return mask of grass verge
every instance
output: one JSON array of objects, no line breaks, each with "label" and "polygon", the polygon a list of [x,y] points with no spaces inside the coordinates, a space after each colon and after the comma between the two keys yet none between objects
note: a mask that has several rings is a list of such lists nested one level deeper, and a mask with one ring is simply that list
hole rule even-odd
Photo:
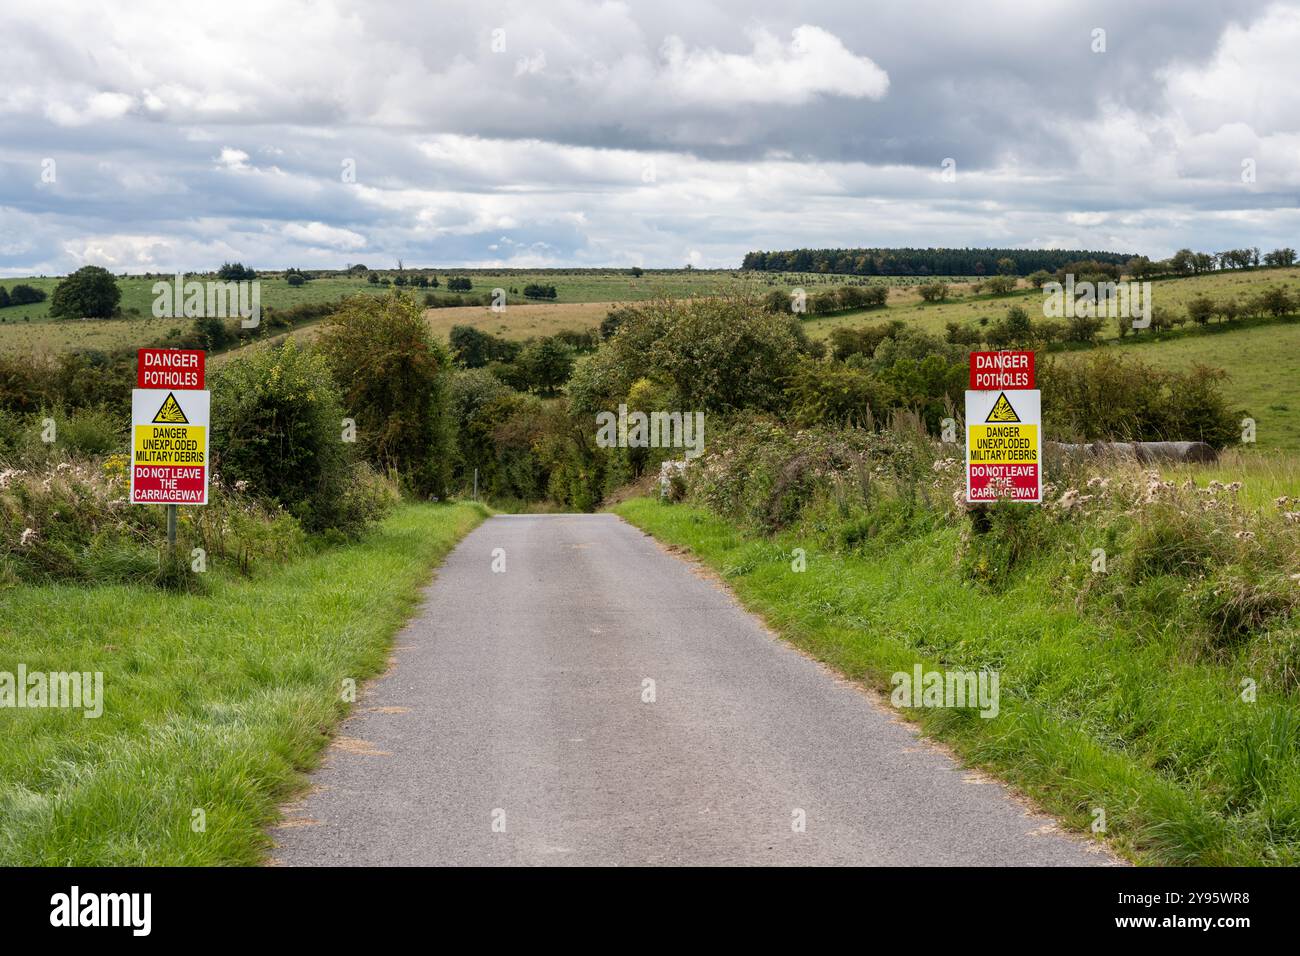
[{"label": "grass verge", "polygon": [[[664,542],[688,549],[726,579],[742,601],[796,645],[853,679],[888,692],[891,675],[920,663],[925,670],[991,668],[1001,672],[1001,710],[995,719],[981,719],[973,708],[908,710],[926,734],[944,740],[966,760],[992,771],[1023,790],[1072,828],[1087,832],[1104,811],[1105,836],[1116,850],[1138,863],[1197,865],[1296,865],[1300,860],[1300,757],[1297,753],[1297,709],[1293,695],[1260,688],[1256,702],[1244,703],[1238,681],[1251,673],[1239,659],[1210,664],[1189,658],[1173,625],[1160,632],[1127,626],[1124,618],[1088,616],[1060,598],[1062,568],[1052,561],[1030,562],[1011,586],[995,593],[963,582],[953,557],[960,552],[959,529],[947,527],[895,543],[889,550],[862,555],[824,553],[791,532],[771,538],[746,533],[708,510],[641,498],[618,504],[613,511]],[[793,548],[807,549],[807,571],[792,573]]]},{"label": "grass verge", "polygon": [[480,505],[403,505],[365,538],[248,579],[231,576],[211,581],[206,595],[178,595],[133,586],[23,586],[0,592],[0,671],[102,671],[104,711],[96,720],[70,709],[0,709],[0,865],[250,865],[259,862],[268,844],[263,830],[317,759],[330,731],[348,708],[341,691],[345,678],[361,681],[381,671],[394,633],[412,611],[431,570],[487,513]]}]

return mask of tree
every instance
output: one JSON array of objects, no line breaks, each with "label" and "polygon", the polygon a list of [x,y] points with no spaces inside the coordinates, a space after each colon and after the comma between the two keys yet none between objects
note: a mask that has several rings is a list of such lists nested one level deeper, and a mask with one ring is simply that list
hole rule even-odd
[{"label": "tree", "polygon": [[599,328],[600,336],[602,340],[607,340],[615,334],[625,318],[627,318],[629,310],[620,308],[610,310],[602,321]]},{"label": "tree", "polygon": [[1179,250],[1170,258],[1169,262],[1174,272],[1180,275],[1192,274],[1194,267],[1195,254],[1189,249],[1184,248]]},{"label": "tree", "polygon": [[448,390],[452,373],[450,356],[442,345],[435,340],[418,304],[408,297],[396,294],[381,297],[362,295],[350,297],[329,319],[320,339],[320,347],[341,390],[348,414],[356,420],[356,442],[366,458],[382,471],[395,471],[420,497],[445,496],[450,475],[451,445]]},{"label": "tree", "polygon": [[521,375],[530,388],[547,395],[554,394],[569,378],[573,371],[574,361],[573,350],[554,336],[529,342],[525,345],[517,360]]},{"label": "tree", "polygon": [[1027,278],[1030,284],[1035,288],[1041,289],[1044,284],[1052,279],[1052,274],[1046,270],[1040,269],[1030,274]]},{"label": "tree", "polygon": [[302,274],[295,272],[291,272],[286,275],[287,284],[295,287],[305,285],[305,280]]},{"label": "tree", "polygon": [[1263,261],[1266,266],[1277,267],[1289,267],[1295,264],[1296,260],[1296,251],[1289,247],[1284,247],[1272,251],[1264,255]]},{"label": "tree", "polygon": [[257,273],[250,268],[246,267],[241,263],[232,263],[226,262],[217,270],[217,277],[224,281],[236,281],[251,280],[257,278]]},{"label": "tree", "polygon": [[986,279],[983,284],[985,289],[995,295],[1003,295],[1010,294],[1016,288],[1016,280],[1015,276],[997,275]]},{"label": "tree", "polygon": [[634,266],[630,271],[631,276],[635,278],[640,278],[643,274],[643,269],[638,266]]},{"label": "tree", "polygon": [[1276,317],[1280,317],[1289,313],[1294,309],[1296,304],[1285,287],[1276,286],[1266,289],[1260,296],[1260,300],[1263,310]]},{"label": "tree", "polygon": [[1003,257],[998,259],[997,264],[997,272],[1002,275],[1013,276],[1017,274],[1017,266],[1015,260],[1010,257]]},{"label": "tree", "polygon": [[0,308],[8,307],[11,303],[8,291],[2,286],[0,286]]},{"label": "tree", "polygon": [[453,325],[449,334],[449,343],[453,357],[461,366],[471,369],[484,367],[493,359],[492,346],[493,336],[470,325]]},{"label": "tree", "polygon": [[1207,296],[1201,295],[1189,301],[1186,307],[1189,318],[1199,325],[1206,325],[1217,309],[1215,302]]},{"label": "tree", "polygon": [[1000,323],[1006,333],[1007,339],[1010,344],[1022,346],[1031,342],[1033,338],[1033,327],[1028,312],[1022,307],[1017,305],[1009,308]]},{"label": "tree", "polygon": [[[775,410],[782,405],[782,384],[805,348],[801,342],[802,331],[794,317],[767,314],[746,299],[707,298],[674,302],[650,307],[643,312],[652,330],[658,331],[649,345],[649,366],[655,377],[674,387],[687,409],[717,412],[751,407]],[[639,347],[638,337],[622,333],[611,341],[630,350]]]},{"label": "tree", "polygon": [[48,297],[45,291],[23,283],[14,285],[10,294],[10,301],[12,305],[36,304],[43,301]]},{"label": "tree", "polygon": [[470,291],[472,288],[472,281],[467,277],[450,277],[447,281],[447,290],[454,292],[459,292]]},{"label": "tree", "polygon": [[106,318],[112,315],[120,303],[121,293],[112,274],[99,266],[84,266],[67,277],[56,286],[51,300],[50,315],[56,318]]}]

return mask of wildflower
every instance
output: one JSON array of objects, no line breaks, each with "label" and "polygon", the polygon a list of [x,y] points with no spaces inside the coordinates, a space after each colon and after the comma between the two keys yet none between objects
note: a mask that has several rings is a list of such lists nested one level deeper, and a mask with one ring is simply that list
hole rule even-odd
[{"label": "wildflower", "polygon": [[1237,540],[1246,541],[1254,540],[1256,536],[1254,532],[1246,530],[1235,532],[1234,536]]},{"label": "wildflower", "polygon": [[234,487],[236,491],[243,492],[247,491],[251,484],[249,481],[241,479],[234,482]]},{"label": "wildflower", "polygon": [[1068,489],[1061,497],[1056,504],[1064,510],[1069,510],[1079,504],[1079,492],[1075,489]]},{"label": "wildflower", "polygon": [[1283,513],[1283,519],[1289,523],[1300,523],[1300,511],[1291,511]]},{"label": "wildflower", "polygon": [[19,544],[23,547],[27,547],[38,538],[37,532],[34,528],[28,527],[21,534]]},{"label": "wildflower", "polygon": [[1283,510],[1287,505],[1289,500],[1288,496],[1283,495],[1275,499],[1274,504],[1279,510]]}]

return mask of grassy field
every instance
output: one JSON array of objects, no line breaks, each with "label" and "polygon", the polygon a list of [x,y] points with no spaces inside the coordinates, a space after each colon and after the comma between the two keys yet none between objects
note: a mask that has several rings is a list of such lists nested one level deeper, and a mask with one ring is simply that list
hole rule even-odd
[{"label": "grassy field", "polygon": [[[804,320],[811,337],[825,340],[835,328],[880,324],[896,319],[939,335],[948,322],[996,321],[1010,305],[1022,305],[1034,317],[1041,315],[1042,293],[1025,287],[1009,296],[973,295],[967,279],[950,279],[954,298],[942,303],[924,303],[916,290],[922,278],[871,279],[798,273],[750,273],[728,270],[648,270],[636,278],[627,270],[573,270],[507,271],[475,270],[417,270],[438,276],[444,285],[434,294],[443,295],[448,275],[469,275],[475,296],[498,288],[520,290],[530,281],[557,285],[559,301],[536,304],[508,291],[506,311],[496,313],[484,305],[434,309],[426,312],[430,325],[444,342],[452,325],[466,324],[516,340],[596,327],[612,307],[651,298],[730,293],[763,294],[771,290],[801,287],[814,293],[849,282],[889,282],[893,287],[887,307]],[[1270,323],[1253,327],[1189,328],[1160,340],[1132,336],[1121,343],[1126,352],[1158,366],[1184,369],[1197,362],[1223,368],[1230,376],[1226,394],[1257,421],[1260,448],[1300,450],[1300,325]],[[121,278],[124,311],[137,310],[141,317],[93,321],[56,321],[48,318],[48,303],[0,310],[0,353],[55,353],[75,348],[140,347],[188,325],[187,319],[153,319],[151,311],[153,277]],[[1300,287],[1300,267],[1217,273],[1153,283],[1155,303],[1181,309],[1196,295],[1240,299],[1274,283]],[[280,273],[263,277],[262,303],[281,308],[307,302],[332,301],[357,292],[375,293],[378,288],[355,276],[329,275],[297,287],[289,286]],[[22,280],[52,292],[57,279],[0,280],[6,286]],[[1109,321],[1102,331],[1102,343],[1118,343],[1116,324]],[[309,325],[290,334],[302,341],[314,339],[318,328]],[[1065,352],[1060,359],[1067,362],[1080,353]]]},{"label": "grassy field", "polygon": [[[428,292],[445,299],[448,276],[469,276],[473,285],[470,296],[490,295],[497,287],[506,290],[507,311],[498,314],[480,306],[447,309],[447,314],[430,318],[434,328],[443,331],[460,321],[516,339],[551,334],[562,329],[586,329],[596,325],[612,305],[664,297],[723,294],[762,294],[777,288],[802,287],[813,293],[849,283],[887,282],[898,289],[894,294],[902,303],[917,298],[913,288],[919,280],[902,277],[867,280],[846,276],[789,273],[769,274],[722,270],[647,270],[638,278],[626,270],[504,270],[417,270],[439,278],[440,288],[412,290],[421,297]],[[122,319],[83,321],[54,320],[49,317],[49,301],[0,309],[0,353],[58,352],[78,348],[138,347],[154,341],[173,329],[188,326],[188,319],[154,319],[152,312],[154,277],[120,277]],[[261,277],[261,305],[281,309],[304,303],[333,302],[348,295],[383,291],[360,277],[339,275],[323,276],[299,286],[290,286],[280,273]],[[558,297],[554,303],[525,301],[521,290],[531,282],[557,286]],[[21,281],[52,294],[58,278],[0,278],[0,286],[10,288]]]},{"label": "grassy field", "polygon": [[[264,828],[316,760],[330,730],[347,710],[341,691],[345,677],[359,681],[382,670],[392,636],[411,611],[431,568],[485,515],[479,505],[404,505],[367,538],[247,579],[232,577],[215,580],[206,596],[187,596],[134,587],[26,586],[0,592],[0,669],[103,671],[104,715],[92,720],[73,710],[0,709],[0,865],[169,865],[256,864],[268,848]],[[206,814],[206,831],[194,831],[195,809]]]},{"label": "grassy field", "polygon": [[[1122,355],[1134,357],[1159,368],[1186,369],[1197,363],[1225,370],[1229,378],[1223,390],[1235,407],[1240,408],[1256,420],[1256,443],[1261,450],[1278,449],[1300,452],[1300,322],[1277,322],[1240,329],[1213,325],[1192,335],[1177,335],[1162,341],[1127,340],[1121,345],[1113,345]],[[1088,351],[1058,353],[1053,360],[1069,362],[1090,355]]]},{"label": "grassy field", "polygon": [[[992,322],[1002,317],[1010,306],[1018,305],[1026,309],[1033,320],[1042,319],[1043,292],[1023,286],[1020,290],[1007,296],[972,295],[968,286],[954,285],[954,297],[942,303],[924,303],[914,289],[902,289],[891,294],[889,303],[884,309],[864,310],[805,320],[810,337],[825,339],[837,327],[856,327],[898,320],[931,333],[942,334],[948,322],[976,325],[982,319]],[[1235,296],[1239,301],[1271,285],[1287,285],[1295,292],[1300,286],[1300,269],[1294,268],[1219,272],[1186,278],[1157,280],[1151,285],[1154,306],[1184,310],[1188,301],[1200,295],[1222,300]],[[1119,339],[1115,320],[1108,320],[1099,334],[1102,340]]]},{"label": "grassy field", "polygon": [[[1098,807],[1105,812],[1106,837],[1113,847],[1141,864],[1294,865],[1300,862],[1300,755],[1295,744],[1300,708],[1294,694],[1261,688],[1257,702],[1247,704],[1237,695],[1242,674],[1256,674],[1244,652],[1214,664],[1189,661],[1183,633],[1170,621],[1084,614],[1061,594],[1061,578],[1079,574],[1055,558],[1031,560],[1011,587],[998,593],[966,583],[953,567],[961,530],[950,526],[861,555],[824,554],[792,534],[771,539],[752,535],[700,508],[637,499],[615,506],[616,512],[669,545],[688,549],[724,578],[748,607],[759,613],[789,641],[852,679],[888,692],[891,674],[921,665],[927,670],[996,668],[1001,674],[1001,714],[983,720],[971,709],[914,709],[906,712],[926,733],[951,745],[964,760],[1007,779],[1073,828],[1088,834]],[[807,548],[807,571],[794,574],[790,555],[795,547]]]}]

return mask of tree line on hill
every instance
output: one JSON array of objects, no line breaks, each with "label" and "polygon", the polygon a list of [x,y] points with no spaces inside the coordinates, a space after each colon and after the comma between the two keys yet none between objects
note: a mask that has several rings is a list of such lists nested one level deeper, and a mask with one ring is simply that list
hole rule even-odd
[{"label": "tree line on hill", "polygon": [[1144,255],[1072,250],[903,248],[805,249],[747,252],[742,264],[743,270],[878,276],[1059,276],[1071,271],[1078,279],[1078,268],[1086,264],[1111,273],[1117,280],[1122,273],[1137,279],[1201,274],[1217,270],[1290,267],[1297,263],[1296,250],[1285,246],[1263,254],[1258,246],[1210,253],[1181,249],[1165,260],[1153,260]]},{"label": "tree line on hill", "polygon": [[1124,265],[1135,256],[1131,254],[1074,250],[1054,250],[975,248],[904,248],[839,248],[749,252],[744,258],[741,269],[774,272],[813,272],[860,275],[901,276],[931,275],[942,276],[978,276],[999,274],[1026,275],[1040,269],[1055,270],[1068,262],[1087,259]]}]

